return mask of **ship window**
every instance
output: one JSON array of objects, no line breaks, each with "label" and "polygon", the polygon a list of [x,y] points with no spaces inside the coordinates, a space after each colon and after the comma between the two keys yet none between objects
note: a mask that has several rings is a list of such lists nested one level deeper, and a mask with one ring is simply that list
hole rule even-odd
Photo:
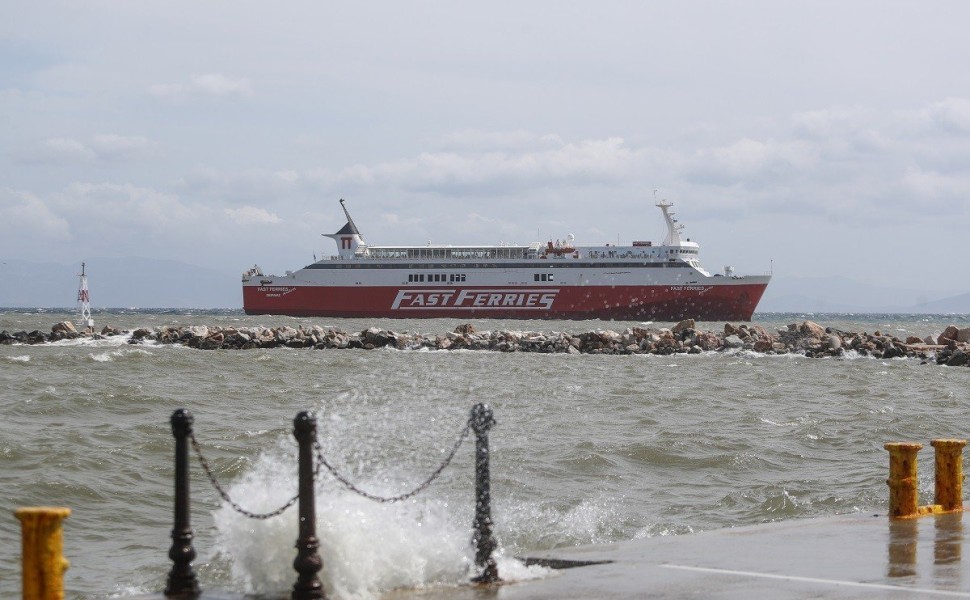
[{"label": "ship window", "polygon": [[540,282],[540,274],[536,273],[535,275],[534,273],[534,281],[538,282],[539,280]]}]

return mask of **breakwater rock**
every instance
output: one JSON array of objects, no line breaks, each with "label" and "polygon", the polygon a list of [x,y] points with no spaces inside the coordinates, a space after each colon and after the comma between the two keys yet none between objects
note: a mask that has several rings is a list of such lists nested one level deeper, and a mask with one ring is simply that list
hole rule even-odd
[{"label": "breakwater rock", "polygon": [[271,348],[358,349],[392,348],[402,350],[469,350],[585,354],[668,354],[745,350],[767,354],[799,354],[811,357],[835,357],[850,353],[877,358],[911,357],[953,366],[970,366],[970,328],[948,327],[938,336],[899,338],[879,332],[846,332],[810,321],[792,324],[775,332],[769,332],[759,325],[726,323],[721,331],[697,330],[694,320],[685,320],[669,328],[627,328],[621,332],[601,329],[580,333],[477,330],[472,324],[463,324],[443,335],[391,331],[374,327],[353,334],[333,327],[245,327],[169,326],[123,330],[107,326],[99,332],[78,331],[71,322],[56,323],[49,334],[40,331],[0,332],[0,344],[35,344],[87,337],[129,336],[128,344],[177,344],[206,350]]}]

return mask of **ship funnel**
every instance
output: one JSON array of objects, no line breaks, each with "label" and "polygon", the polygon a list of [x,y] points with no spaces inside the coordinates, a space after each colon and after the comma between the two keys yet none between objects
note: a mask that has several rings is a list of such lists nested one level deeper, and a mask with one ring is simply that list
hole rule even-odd
[{"label": "ship funnel", "polygon": [[366,243],[359,232],[345,205],[345,201],[340,199],[340,204],[348,221],[340,230],[333,234],[322,234],[336,241],[338,248],[338,253],[341,258],[348,258],[354,256],[360,249],[366,249]]}]

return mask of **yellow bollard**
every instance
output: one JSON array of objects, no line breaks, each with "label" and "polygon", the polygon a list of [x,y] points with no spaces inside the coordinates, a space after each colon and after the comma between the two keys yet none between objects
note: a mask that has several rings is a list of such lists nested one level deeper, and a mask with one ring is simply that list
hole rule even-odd
[{"label": "yellow bollard", "polygon": [[918,515],[917,472],[917,453],[923,446],[918,443],[898,443],[885,443],[884,448],[890,452],[890,475],[887,483],[890,489],[889,506],[889,517],[894,518],[912,517]]},{"label": "yellow bollard", "polygon": [[46,507],[17,508],[15,515],[20,520],[22,529],[22,560],[23,600],[64,600],[63,574],[70,565],[63,555],[63,544],[62,521],[71,514],[70,508]]},{"label": "yellow bollard", "polygon": [[930,441],[935,450],[935,504],[941,505],[943,511],[954,511],[963,509],[962,488],[963,477],[962,455],[963,447],[967,444],[967,440],[951,439],[938,439]]}]

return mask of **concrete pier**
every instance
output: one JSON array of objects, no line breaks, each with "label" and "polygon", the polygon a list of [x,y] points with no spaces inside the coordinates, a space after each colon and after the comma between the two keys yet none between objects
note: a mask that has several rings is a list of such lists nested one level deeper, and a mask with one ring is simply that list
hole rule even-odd
[{"label": "concrete pier", "polygon": [[[860,598],[970,598],[970,563],[962,562],[968,516],[964,511],[912,519],[890,520],[885,513],[790,521],[686,535],[654,538],[604,545],[574,547],[533,554],[529,558],[596,562],[600,564],[556,570],[542,579],[479,587],[474,585],[417,590],[398,590],[382,595],[383,600],[626,600],[646,598],[767,600],[813,598],[837,599]],[[205,591],[202,600],[241,600],[244,596]],[[139,597],[139,600],[161,600],[161,595]],[[289,598],[283,590],[278,598]]]}]

